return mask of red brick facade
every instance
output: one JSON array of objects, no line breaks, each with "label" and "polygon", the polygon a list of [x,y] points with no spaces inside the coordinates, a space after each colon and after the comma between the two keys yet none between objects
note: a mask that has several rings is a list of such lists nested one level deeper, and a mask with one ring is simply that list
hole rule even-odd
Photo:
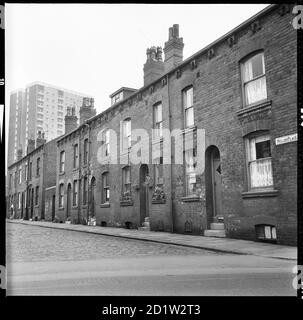
[{"label": "red brick facade", "polygon": [[[169,66],[164,70],[170,70],[99,114],[89,119],[79,127],[58,139],[56,156],[48,163],[57,169],[56,178],[55,214],[58,221],[70,220],[74,223],[87,223],[90,217],[95,217],[97,225],[136,228],[141,226],[145,217],[149,216],[151,230],[201,235],[218,219],[224,222],[227,237],[256,240],[257,226],[269,226],[275,228],[277,242],[283,244],[296,244],[297,189],[297,142],[279,143],[275,139],[296,134],[297,87],[297,52],[296,31],[290,23],[293,17],[290,6],[272,5],[175,67]],[[161,102],[162,108],[162,127],[171,130],[185,130],[184,91],[189,88],[193,90],[194,123],[185,132],[205,129],[205,149],[203,153],[204,171],[196,172],[195,177],[187,176],[185,164],[163,164],[163,170],[161,194],[156,198],[155,166],[151,157],[140,164],[129,163],[131,185],[129,190],[129,177],[126,172],[128,153],[120,153],[120,148],[114,151],[111,135],[110,154],[117,152],[117,164],[109,163],[108,158],[100,157],[102,146],[100,140],[102,130],[109,129],[115,131],[119,148],[122,120],[131,119],[131,129],[144,129],[150,137],[141,137],[144,145],[156,147],[160,142],[153,143],[151,138],[154,119],[154,106]],[[246,62],[257,56],[263,59],[263,73],[259,77],[264,97],[253,103],[249,103],[249,80],[246,84],[243,68]],[[188,194],[185,180],[189,177],[190,184],[195,184],[195,193]],[[47,194],[48,209],[54,195],[54,189],[48,189]],[[258,163],[253,157],[253,152],[263,155]],[[85,143],[86,138],[88,157],[85,164]],[[49,209],[46,219],[53,219]],[[172,163],[176,155],[172,147]],[[258,182],[254,174],[257,165]],[[109,201],[105,198],[109,187]],[[78,149],[78,159],[73,155]],[[64,157],[64,169],[61,162]]]}]

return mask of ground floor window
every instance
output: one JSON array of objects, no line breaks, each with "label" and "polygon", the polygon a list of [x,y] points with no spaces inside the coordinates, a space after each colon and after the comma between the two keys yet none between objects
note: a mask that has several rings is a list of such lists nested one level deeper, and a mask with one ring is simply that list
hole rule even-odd
[{"label": "ground floor window", "polygon": [[124,167],[122,171],[123,187],[123,193],[130,193],[131,191],[131,170],[130,166],[126,166],[128,167]]},{"label": "ground floor window", "polygon": [[87,177],[84,177],[83,184],[83,205],[86,205],[87,204],[88,190],[88,181]]},{"label": "ground floor window", "polygon": [[192,148],[194,149],[186,150],[185,153],[185,170],[186,190],[186,195],[194,195],[196,192],[197,187],[196,186],[196,169],[197,163],[196,152],[196,148]]},{"label": "ground floor window", "polygon": [[248,169],[249,187],[252,188],[261,188],[272,187],[273,185],[272,161],[271,154],[271,149],[270,138],[269,134],[260,135],[248,138],[246,142],[247,148]]},{"label": "ground floor window", "polygon": [[64,204],[64,184],[60,184],[59,187],[59,207],[61,207],[62,208]]},{"label": "ground floor window", "polygon": [[110,198],[109,178],[109,173],[107,172],[106,172],[102,174],[102,195],[101,200],[102,198],[102,203],[108,203]]},{"label": "ground floor window", "polygon": [[73,183],[73,206],[77,206],[78,202],[78,182],[76,179]]},{"label": "ground floor window", "polygon": [[35,192],[35,205],[38,205],[39,203],[39,186],[37,186]]}]

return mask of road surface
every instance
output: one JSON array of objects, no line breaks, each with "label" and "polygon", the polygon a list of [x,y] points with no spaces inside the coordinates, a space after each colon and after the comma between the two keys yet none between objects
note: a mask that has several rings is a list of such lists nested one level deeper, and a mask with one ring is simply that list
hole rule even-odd
[{"label": "road surface", "polygon": [[296,292],[292,287],[294,261],[266,258],[253,256],[225,254],[198,249],[163,244],[109,237],[72,231],[67,231],[26,225],[7,223],[7,270],[8,280],[7,295],[141,295],[167,295],[171,296],[182,295],[206,296],[225,295],[231,296],[242,295],[286,295],[295,296]]}]

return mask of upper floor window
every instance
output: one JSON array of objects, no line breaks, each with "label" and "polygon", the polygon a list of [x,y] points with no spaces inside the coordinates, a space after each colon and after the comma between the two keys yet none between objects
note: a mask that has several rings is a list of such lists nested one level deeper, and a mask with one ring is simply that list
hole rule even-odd
[{"label": "upper floor window", "polygon": [[247,156],[248,164],[248,176],[250,190],[252,188],[257,188],[272,187],[273,185],[272,163],[271,154],[270,138],[269,134],[265,134],[256,136],[246,139]]},{"label": "upper floor window", "polygon": [[29,180],[28,179],[28,166],[29,165],[25,164],[25,170],[24,168],[25,177],[25,181]]},{"label": "upper floor window", "polygon": [[110,194],[109,179],[109,174],[110,173],[106,172],[102,174],[102,195],[101,197],[102,203],[108,203],[110,198]]},{"label": "upper floor window", "polygon": [[103,130],[101,134],[101,138],[103,143],[102,146],[102,156],[104,157],[108,157],[110,154],[110,133],[109,129],[105,129],[107,130]]},{"label": "upper floor window", "polygon": [[29,180],[33,179],[32,178],[32,162],[30,162],[29,165]]},{"label": "upper floor window", "polygon": [[266,79],[265,73],[264,54],[263,52],[259,52],[246,60],[241,64],[242,78],[243,93],[244,97],[245,105],[249,105],[263,100],[267,98]]},{"label": "upper floor window", "polygon": [[65,168],[65,151],[61,151],[60,156],[60,168],[59,166],[60,172],[64,172]]},{"label": "upper floor window", "polygon": [[122,124],[122,137],[123,141],[122,142],[123,150],[125,150],[131,147],[131,119],[129,118],[127,119],[125,119]]},{"label": "upper floor window", "polygon": [[124,194],[126,192],[131,192],[131,170],[130,166],[127,166],[123,168],[122,171],[123,186],[122,186]]},{"label": "upper floor window", "polygon": [[22,182],[22,167],[19,168],[18,176],[19,180],[19,184],[23,183]]},{"label": "upper floor window", "polygon": [[192,127],[194,124],[194,116],[193,97],[193,87],[189,87],[189,88],[183,90],[183,104],[184,114],[185,124],[185,128]]},{"label": "upper floor window", "polygon": [[153,117],[154,122],[153,126],[154,130],[154,139],[158,139],[162,137],[163,122],[162,113],[162,103],[157,103],[159,104],[154,105],[153,109],[154,113],[153,111],[154,116]]},{"label": "upper floor window", "polygon": [[39,176],[40,174],[40,158],[37,158],[37,164],[36,171],[36,175]]},{"label": "upper floor window", "polygon": [[87,164],[88,162],[88,139],[85,139],[84,142],[84,157],[83,161],[84,159],[84,164]]},{"label": "upper floor window", "polygon": [[78,144],[75,144],[74,147],[74,162],[73,164],[74,168],[77,168],[79,164],[79,151]]},{"label": "upper floor window", "polygon": [[21,204],[22,206],[21,201],[21,194],[19,191],[18,196],[18,209],[21,209]]}]

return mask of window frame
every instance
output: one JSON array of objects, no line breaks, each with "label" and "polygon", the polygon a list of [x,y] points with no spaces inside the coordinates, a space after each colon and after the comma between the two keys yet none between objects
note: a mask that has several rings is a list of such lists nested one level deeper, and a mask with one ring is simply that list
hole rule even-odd
[{"label": "window frame", "polygon": [[[131,148],[131,129],[131,118],[129,117],[122,121],[122,149],[123,151],[127,151],[130,147]],[[125,132],[125,125],[128,121],[129,123],[129,132]],[[125,146],[125,142],[126,140],[128,141],[127,144],[127,146]],[[127,134],[129,135],[126,135]]]},{"label": "window frame", "polygon": [[35,189],[35,205],[36,207],[39,203],[39,186],[36,186]]},{"label": "window frame", "polygon": [[[264,50],[258,50],[251,53],[242,59],[241,58],[240,65],[241,86],[242,98],[242,103],[243,107],[249,107],[249,106],[261,103],[267,100],[268,99],[268,95],[266,77],[265,59]],[[265,77],[265,83],[266,97],[260,100],[250,103],[248,103],[245,88],[246,85],[250,83],[258,80],[264,77]],[[262,54],[262,58],[263,74],[256,77],[247,81],[244,81],[244,72],[245,64],[249,62],[250,59],[260,54]]]},{"label": "window frame", "polygon": [[79,166],[79,146],[77,142],[75,145],[74,143],[73,152],[74,150],[73,164],[73,168],[78,168]]},{"label": "window frame", "polygon": [[83,150],[83,156],[84,154],[83,160],[83,164],[86,165],[88,164],[89,152],[89,143],[88,138],[86,138],[84,139]]},{"label": "window frame", "polygon": [[59,191],[58,204],[59,208],[64,208],[64,183],[60,183],[59,186]]},{"label": "window frame", "polygon": [[[103,172],[101,177],[102,185],[102,191],[101,200],[102,204],[108,204],[110,201],[110,192],[109,177],[109,173],[110,172],[106,171],[104,172]],[[107,191],[109,192],[109,196],[107,200]],[[104,185],[104,181],[106,180],[106,185]]]},{"label": "window frame", "polygon": [[40,160],[41,162],[40,157],[38,157],[36,161],[36,176],[39,177],[40,175]]},{"label": "window frame", "polygon": [[78,180],[74,180],[73,183],[73,195],[72,204],[74,207],[78,205],[78,195],[79,191],[78,190]]},{"label": "window frame", "polygon": [[[161,100],[153,105],[153,126],[154,132],[153,136],[154,140],[161,139],[163,136],[163,106]],[[161,107],[161,121],[156,121],[156,114],[158,114],[157,107],[158,109],[160,105]],[[156,132],[159,131],[159,135],[157,136],[156,137]]]},{"label": "window frame", "polygon": [[245,149],[246,169],[247,181],[247,185],[248,191],[253,192],[274,190],[274,185],[273,166],[272,169],[272,185],[266,186],[262,186],[252,187],[251,177],[250,170],[250,163],[255,162],[259,159],[253,160],[249,160],[250,158],[250,143],[251,139],[255,139],[259,137],[265,136],[269,136],[269,139],[264,141],[269,141],[270,143],[270,147],[271,155],[270,157],[262,158],[262,160],[265,159],[271,159],[271,167],[272,165],[272,147],[271,136],[269,131],[258,131],[260,132],[255,132],[247,135],[244,137]]},{"label": "window frame", "polygon": [[83,205],[87,205],[88,201],[88,178],[86,175],[83,179],[83,200],[82,198]]},{"label": "window frame", "polygon": [[[187,197],[194,196],[196,195],[196,192],[197,186],[195,186],[195,191],[191,192],[189,192],[189,186],[188,179],[193,173],[195,176],[196,181],[197,179],[197,175],[198,175],[196,171],[197,163],[197,146],[195,143],[195,145],[192,149],[184,150],[184,168],[185,186],[185,193]],[[186,162],[186,152],[190,152],[191,150],[194,163],[193,164],[193,170],[189,171],[188,170],[188,166]],[[197,181],[194,183],[197,184]]]},{"label": "window frame", "polygon": [[[182,107],[183,119],[184,119],[183,123],[184,129],[191,128],[195,126],[194,111],[194,94],[193,85],[189,85],[182,90]],[[189,125],[187,125],[187,113],[191,108],[193,112],[193,124]],[[188,100],[186,95],[186,100],[185,97],[186,93],[191,90],[192,92],[192,104],[191,106],[187,106],[186,101]]]},{"label": "window frame", "polygon": [[60,155],[59,162],[60,160],[59,167],[59,171],[60,173],[64,173],[65,171],[65,152],[63,149],[60,153]]},{"label": "window frame", "polygon": [[[131,175],[131,166],[129,165],[127,165],[122,168],[122,191],[123,193],[128,192],[131,194],[131,186],[132,182]],[[126,183],[126,171],[129,170],[129,183]],[[126,185],[130,187],[128,188],[124,187],[127,186]]]}]

